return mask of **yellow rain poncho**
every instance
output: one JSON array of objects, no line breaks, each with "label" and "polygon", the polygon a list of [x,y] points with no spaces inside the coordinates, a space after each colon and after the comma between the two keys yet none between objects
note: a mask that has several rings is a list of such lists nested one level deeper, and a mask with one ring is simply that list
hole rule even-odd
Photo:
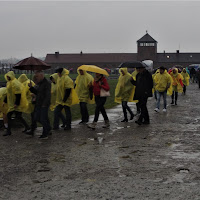
[{"label": "yellow rain poncho", "polygon": [[1,89],[0,87],[0,113],[7,114],[8,110],[8,108],[7,103],[4,103],[4,99],[5,99],[7,95],[7,91],[6,87],[2,87]]},{"label": "yellow rain poncho", "polygon": [[80,70],[77,70],[78,74],[79,74],[76,79],[75,83],[76,85],[75,90],[77,94],[80,101],[80,102],[84,102],[88,103],[93,104],[95,103],[94,99],[94,95],[92,100],[90,99],[90,95],[89,91],[90,83],[92,86],[94,79],[90,74],[89,74],[85,71],[82,72],[85,74],[81,75],[79,71]]},{"label": "yellow rain poncho", "polygon": [[[135,90],[135,88],[130,81],[131,77],[132,77],[130,73],[128,73],[127,68],[122,68],[118,71],[120,72],[120,77],[119,77],[117,85],[115,91],[115,102],[120,103],[121,103],[122,101],[133,102],[133,98]],[[123,76],[122,71],[123,69],[124,74]]]},{"label": "yellow rain poncho", "polygon": [[184,71],[186,72],[183,72],[185,68],[184,68],[182,72],[181,73],[182,77],[183,75],[183,83],[186,87],[187,86],[189,85],[189,81],[190,77],[186,70]]},{"label": "yellow rain poncho", "polygon": [[56,106],[56,102],[57,88],[57,83],[58,77],[59,77],[57,73],[52,74],[50,77],[52,77],[54,79],[55,83],[52,82],[51,85],[51,101],[50,110],[53,111],[54,110]]},{"label": "yellow rain poncho", "polygon": [[[62,105],[71,106],[79,103],[79,100],[77,95],[74,89],[73,80],[68,76],[69,72],[68,70],[64,69],[63,70],[61,74],[62,74],[62,76],[58,78],[57,85],[57,89],[56,104],[58,105]],[[68,98],[66,102],[63,101],[66,89],[70,89],[71,87],[71,92],[69,97]]]},{"label": "yellow rain poncho", "polygon": [[179,73],[178,74],[178,70],[179,69],[175,68],[176,72],[174,75],[173,71],[169,74],[171,75],[173,82],[172,83],[173,91],[181,93],[183,92],[183,88],[180,82],[180,80],[183,80],[183,76]]},{"label": "yellow rain poncho", "polygon": [[[7,81],[7,86],[6,84],[7,92],[7,98],[8,112],[15,111],[21,112],[25,112],[27,108],[28,104],[26,97],[26,94],[23,86],[15,77],[15,75],[13,71],[9,71],[6,75],[5,73],[5,78]],[[16,95],[17,94],[21,94],[20,105],[19,105],[15,107]],[[11,79],[12,80],[8,80],[8,75]]]},{"label": "yellow rain poncho", "polygon": [[167,94],[171,96],[172,94],[172,79],[171,77],[166,70],[165,70],[163,74],[160,74],[160,72],[156,73],[154,77],[154,86],[156,91],[163,92],[165,91],[168,86]]},{"label": "yellow rain poncho", "polygon": [[134,71],[132,74],[133,79],[136,81],[136,77],[138,73],[138,70],[137,72],[136,67]]},{"label": "yellow rain poncho", "polygon": [[32,113],[34,110],[34,104],[32,104],[32,94],[29,89],[30,87],[28,85],[31,81],[32,86],[36,85],[35,84],[33,81],[29,80],[27,76],[25,74],[21,74],[19,78],[18,79],[19,82],[22,83],[24,88],[22,89],[25,91],[27,102],[28,100],[28,105],[26,110],[23,112],[28,113]]}]

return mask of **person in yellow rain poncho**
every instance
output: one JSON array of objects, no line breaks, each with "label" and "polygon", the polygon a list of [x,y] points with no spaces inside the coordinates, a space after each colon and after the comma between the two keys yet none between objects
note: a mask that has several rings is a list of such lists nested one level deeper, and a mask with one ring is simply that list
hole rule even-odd
[{"label": "person in yellow rain poncho", "polygon": [[5,78],[7,81],[7,86],[6,84],[7,92],[7,96],[5,100],[8,106],[8,111],[7,115],[8,121],[8,127],[7,132],[2,136],[6,136],[11,135],[11,118],[14,113],[15,113],[16,119],[20,120],[23,125],[24,125],[26,131],[30,129],[28,125],[22,116],[22,112],[25,112],[27,109],[28,103],[26,97],[25,91],[23,86],[15,77],[15,75],[13,71],[9,71],[6,75],[5,73]]},{"label": "person in yellow rain poncho", "polygon": [[188,74],[185,68],[184,68],[181,73],[181,74],[183,77],[183,94],[187,93],[186,92],[186,86],[190,85],[189,84],[190,75]]},{"label": "person in yellow rain poncho", "polygon": [[[28,78],[25,74],[21,74],[18,79],[19,82],[23,84],[24,88],[24,89],[28,103],[27,109],[23,112],[30,114],[31,114],[31,130],[37,128],[37,124],[34,119],[34,105],[32,101],[33,95],[33,93],[31,93],[29,85],[31,82],[31,84],[34,88],[35,84],[35,83],[29,79]],[[23,132],[27,132],[28,130],[25,129]]]},{"label": "person in yellow rain poncho", "polygon": [[163,108],[163,112],[166,112],[167,106],[167,102],[166,98],[167,96],[167,92],[171,97],[172,93],[172,79],[171,77],[163,66],[162,65],[159,69],[159,73],[157,73],[154,77],[154,86],[157,98],[156,107],[154,110],[157,112],[159,112],[160,104],[160,99],[162,95],[163,97],[164,106]]},{"label": "person in yellow rain poncho", "polygon": [[86,124],[89,120],[89,115],[87,107],[87,103],[93,104],[95,103],[94,100],[93,95],[92,86],[94,79],[92,76],[85,71],[83,70],[79,70],[78,68],[77,73],[78,71],[78,75],[75,82],[75,90],[78,96],[80,103],[80,109],[82,118],[80,123],[78,124]]},{"label": "person in yellow rain poncho", "polygon": [[128,105],[127,102],[133,102],[134,90],[134,88],[130,80],[132,76],[130,75],[132,74],[128,73],[127,68],[122,68],[118,71],[120,72],[120,77],[119,77],[117,85],[115,91],[115,102],[120,103],[122,103],[122,107],[124,116],[124,119],[120,122],[128,122],[127,113],[127,109],[130,114],[130,119],[131,121],[134,117],[134,115],[132,111]]},{"label": "person in yellow rain poncho", "polygon": [[[57,73],[55,73],[50,76],[51,84],[51,101],[50,110],[53,111],[54,111],[54,118],[56,117],[55,114],[56,116],[55,112],[56,114],[55,110],[56,106],[56,102],[57,88],[57,82],[59,77]],[[65,126],[65,118],[63,114],[62,113],[61,111],[60,116],[59,114],[61,121],[62,119],[63,125],[60,127],[64,128]],[[52,128],[55,130],[56,130],[56,128]],[[55,119],[54,120],[55,122]]]},{"label": "person in yellow rain poncho", "polygon": [[[177,105],[178,95],[178,93],[182,93],[183,91],[183,84],[182,79],[183,81],[183,77],[179,72],[178,74],[178,69],[176,68],[174,68],[170,74],[172,78],[173,82],[172,80],[172,86],[173,92],[171,98],[172,96],[172,101],[171,103],[173,106],[174,102],[176,106]],[[175,97],[175,102],[174,99],[174,95]]]},{"label": "person in yellow rain poncho", "polygon": [[7,116],[8,108],[7,103],[4,102],[5,99],[7,95],[7,91],[6,87],[2,87],[1,89],[0,87],[0,116],[3,118],[4,126],[7,130],[8,126],[8,121]]},{"label": "person in yellow rain poncho", "polygon": [[56,129],[60,128],[59,127],[59,119],[61,116],[61,114],[60,114],[63,108],[64,108],[66,116],[64,130],[70,130],[71,128],[71,113],[70,106],[80,103],[77,95],[74,89],[73,80],[68,76],[69,72],[69,71],[63,68],[60,68],[55,71],[58,73],[59,77],[57,83],[57,88],[56,103],[57,105],[54,112],[55,115],[53,128]]}]

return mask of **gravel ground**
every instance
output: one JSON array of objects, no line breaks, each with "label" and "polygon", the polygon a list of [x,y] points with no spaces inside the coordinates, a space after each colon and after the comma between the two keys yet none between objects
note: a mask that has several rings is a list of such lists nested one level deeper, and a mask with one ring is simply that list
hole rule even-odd
[{"label": "gravel ground", "polygon": [[[86,199],[91,200],[111,200],[115,199],[158,200],[168,199],[181,200],[200,200],[200,194],[199,186],[200,182],[200,122],[200,108],[199,104],[200,100],[199,90],[196,84],[192,84],[187,89],[186,95],[179,95],[178,106],[171,106],[169,96],[168,101],[167,113],[155,113],[155,102],[154,98],[150,98],[148,102],[151,124],[139,126],[133,122],[137,119],[137,115],[133,120],[126,123],[119,122],[123,119],[121,106],[120,105],[108,111],[111,124],[110,129],[102,129],[103,122],[101,117],[96,130],[91,130],[83,125],[78,125],[78,121],[73,122],[73,127],[71,131],[65,131],[61,130],[54,132],[48,140],[41,140],[37,138],[41,133],[41,129],[37,130],[36,136],[30,137],[22,133],[22,129],[16,129],[10,137],[0,137],[0,199],[11,200],[25,200],[40,199],[64,200],[73,199],[82,200]],[[130,104],[135,113],[135,104]],[[163,103],[161,100],[161,108]]]}]

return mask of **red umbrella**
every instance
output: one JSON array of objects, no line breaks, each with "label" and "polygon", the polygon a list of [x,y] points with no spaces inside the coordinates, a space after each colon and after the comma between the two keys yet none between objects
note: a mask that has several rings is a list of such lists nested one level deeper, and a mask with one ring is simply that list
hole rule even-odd
[{"label": "red umbrella", "polygon": [[41,60],[31,56],[31,57],[26,58],[20,61],[16,64],[15,64],[13,68],[15,69],[24,70],[32,70],[30,71],[39,70],[45,70],[51,68],[51,66],[46,63],[45,62]]}]

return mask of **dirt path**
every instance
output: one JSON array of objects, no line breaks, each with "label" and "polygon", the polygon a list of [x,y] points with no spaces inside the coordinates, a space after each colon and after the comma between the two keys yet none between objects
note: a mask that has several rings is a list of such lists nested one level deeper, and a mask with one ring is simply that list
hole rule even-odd
[{"label": "dirt path", "polygon": [[[109,111],[111,122],[111,129],[102,129],[102,121],[99,122],[97,129],[93,131],[82,125],[77,125],[78,122],[73,122],[73,129],[69,132],[60,131],[54,132],[52,136],[48,140],[42,141],[35,137],[31,138],[21,133],[21,130],[15,131],[11,137],[0,137],[0,199],[11,200],[47,199],[58,200],[75,199],[80,200],[87,199],[91,200],[102,199],[137,199],[151,199],[198,200],[200,199],[200,144],[200,108],[199,104],[200,100],[199,90],[195,84],[189,86],[185,96],[179,94],[178,106],[168,106],[167,113],[154,113],[155,101],[152,97],[148,103],[151,121],[150,125],[139,126],[132,121],[125,123],[121,123],[122,115],[121,105]],[[168,105],[170,102],[170,98],[168,98]],[[132,106],[135,112],[135,105]]]}]

